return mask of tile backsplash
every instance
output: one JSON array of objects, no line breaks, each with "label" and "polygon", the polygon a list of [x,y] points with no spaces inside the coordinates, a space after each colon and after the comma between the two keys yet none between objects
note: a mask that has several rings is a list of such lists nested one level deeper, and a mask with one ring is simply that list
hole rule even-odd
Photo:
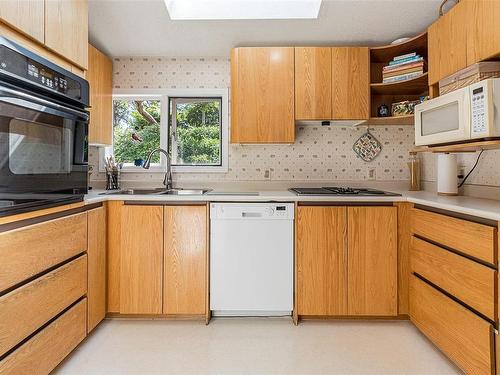
[{"label": "tile backsplash", "polygon": [[[182,181],[202,181],[331,180],[367,180],[370,170],[374,169],[376,180],[406,180],[410,177],[407,168],[408,151],[413,147],[414,131],[413,126],[399,126],[375,127],[371,132],[379,140],[383,148],[379,156],[371,162],[363,162],[352,150],[353,144],[367,129],[340,126],[309,125],[297,125],[297,138],[294,145],[230,145],[228,149],[229,155],[229,169],[227,173],[177,173],[175,179]],[[230,84],[230,60],[225,57],[200,58],[134,57],[114,58],[114,75],[113,84],[115,89],[137,89],[160,88],[167,89],[228,88]],[[489,151],[484,153],[477,172],[471,175],[469,183],[500,186],[500,165],[495,161],[500,160],[500,151]],[[424,167],[423,180],[436,181],[435,155],[428,154],[423,156]],[[162,173],[136,173],[130,172],[123,175],[123,180],[130,181],[146,180],[160,182],[163,178]],[[465,154],[460,156],[459,163],[469,169],[474,162],[476,154]],[[97,166],[99,153],[97,148],[91,147],[89,155],[90,164]],[[90,178],[95,181],[103,181],[105,176],[95,168]]]}]

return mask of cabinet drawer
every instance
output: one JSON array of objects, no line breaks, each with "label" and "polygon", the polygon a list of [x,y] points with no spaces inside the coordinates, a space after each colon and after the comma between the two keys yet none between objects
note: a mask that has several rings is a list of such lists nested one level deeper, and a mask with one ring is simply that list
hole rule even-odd
[{"label": "cabinet drawer", "polygon": [[494,359],[493,340],[493,326],[469,310],[446,296],[412,274],[410,281],[410,317],[413,323],[453,361],[467,374],[493,374]]},{"label": "cabinet drawer", "polygon": [[87,246],[87,226],[86,213],[69,216],[41,223],[6,232],[0,234],[0,280],[0,292],[21,282],[86,250]]},{"label": "cabinet drawer", "polygon": [[87,256],[85,255],[64,265],[1,297],[0,298],[0,356],[31,334],[86,293],[87,289]]},{"label": "cabinet drawer", "polygon": [[412,237],[411,246],[411,263],[412,271],[417,273],[444,290],[492,320],[495,320],[494,300],[495,292],[495,283],[496,271],[483,265],[439,247],[415,237]]},{"label": "cabinet drawer", "polygon": [[13,352],[0,362],[0,373],[3,375],[19,375],[48,374],[86,337],[86,320],[87,300],[83,299],[50,324]]},{"label": "cabinet drawer", "polygon": [[418,209],[414,209],[412,213],[412,231],[417,235],[443,245],[449,247],[476,258],[492,264],[496,262],[494,247],[497,232],[496,228],[481,224],[469,221]]}]

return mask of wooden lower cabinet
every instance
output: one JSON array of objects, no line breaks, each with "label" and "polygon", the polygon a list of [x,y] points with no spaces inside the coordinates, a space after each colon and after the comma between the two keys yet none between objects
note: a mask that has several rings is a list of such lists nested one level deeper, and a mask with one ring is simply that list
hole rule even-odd
[{"label": "wooden lower cabinet", "polygon": [[299,206],[297,211],[296,234],[296,265],[297,269],[296,294],[296,307],[298,315],[317,316],[341,316],[345,315],[388,316],[397,315],[397,207],[391,207]]},{"label": "wooden lower cabinet", "polygon": [[164,206],[164,246],[163,313],[175,315],[202,315],[206,313],[206,296],[208,243],[207,205],[180,206]]},{"label": "wooden lower cabinet", "polygon": [[397,282],[397,207],[348,207],[348,311],[348,315],[393,316],[398,314]]},{"label": "wooden lower cabinet", "polygon": [[83,299],[70,308],[54,321],[35,335],[6,357],[0,361],[0,374],[5,375],[29,375],[36,374],[42,375],[49,374],[86,336],[86,326],[87,300]]},{"label": "wooden lower cabinet", "polygon": [[296,302],[298,315],[347,315],[347,207],[319,206],[299,206],[297,211],[296,236],[296,265],[297,269]]},{"label": "wooden lower cabinet", "polygon": [[162,314],[163,238],[163,206],[139,205],[130,205],[124,204],[121,211],[121,238],[120,261],[120,293],[119,312],[123,314]]},{"label": "wooden lower cabinet", "polygon": [[95,328],[104,318],[106,313],[106,260],[107,256],[106,249],[107,232],[106,225],[106,207],[104,206],[88,211],[88,247],[87,251],[88,261],[88,289],[87,293],[88,301],[88,332]]},{"label": "wooden lower cabinet", "polygon": [[467,374],[494,374],[495,370],[494,349],[494,329],[491,324],[460,304],[456,302],[413,274],[410,279],[410,316],[413,323],[434,343]]}]

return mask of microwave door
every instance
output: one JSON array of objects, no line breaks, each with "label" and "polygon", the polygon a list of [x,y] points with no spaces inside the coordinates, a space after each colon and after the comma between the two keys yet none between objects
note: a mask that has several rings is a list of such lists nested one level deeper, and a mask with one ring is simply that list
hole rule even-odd
[{"label": "microwave door", "polygon": [[462,141],[470,139],[470,131],[467,101],[467,90],[458,90],[453,92],[417,105],[415,111],[415,142],[417,146],[425,145],[442,144]]}]

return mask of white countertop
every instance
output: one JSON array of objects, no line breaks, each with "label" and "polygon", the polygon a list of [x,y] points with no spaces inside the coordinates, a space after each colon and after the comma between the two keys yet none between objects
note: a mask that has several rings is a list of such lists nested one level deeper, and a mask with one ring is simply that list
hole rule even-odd
[{"label": "white countertop", "polygon": [[248,190],[247,194],[232,191],[228,192],[218,189],[208,194],[183,196],[173,195],[146,195],[108,194],[103,190],[92,190],[85,198],[85,203],[89,204],[113,200],[164,202],[177,202],[181,201],[190,202],[196,201],[207,202],[294,202],[298,201],[313,202],[409,202],[478,217],[491,220],[500,221],[500,201],[488,199],[476,198],[464,196],[440,196],[433,192],[426,191],[412,192],[393,189],[388,191],[403,194],[401,196],[299,196],[286,190],[276,190],[262,191]]}]

